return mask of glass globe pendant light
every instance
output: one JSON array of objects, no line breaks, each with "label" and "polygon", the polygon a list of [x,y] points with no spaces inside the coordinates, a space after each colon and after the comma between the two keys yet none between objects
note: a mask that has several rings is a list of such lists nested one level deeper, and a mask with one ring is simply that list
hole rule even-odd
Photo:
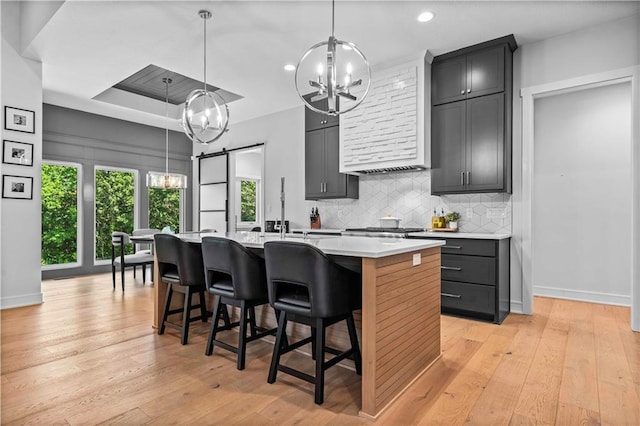
[{"label": "glass globe pendant light", "polygon": [[207,10],[201,10],[197,13],[203,19],[204,25],[204,85],[203,89],[196,89],[189,94],[186,101],[182,119],[182,124],[186,134],[192,141],[202,144],[209,144],[219,139],[227,130],[229,118],[229,109],[222,96],[216,92],[207,91],[206,74],[206,21],[212,17],[212,13]]},{"label": "glass globe pendant light", "polygon": [[[367,59],[354,43],[336,39],[334,35],[335,7],[335,0],[332,0],[332,31],[328,41],[315,44],[303,55],[296,66],[295,77],[295,83],[296,91],[307,107],[316,112],[332,116],[336,116],[354,109],[364,100],[368,93],[371,82],[371,71]],[[328,102],[317,102],[326,99]]]},{"label": "glass globe pendant light", "polygon": [[168,155],[169,135],[168,121],[169,119],[169,86],[172,82],[172,79],[164,77],[162,80],[166,87],[166,113],[165,144],[165,173],[154,172],[152,171],[148,172],[146,178],[147,187],[153,188],[170,189],[183,189],[187,188],[187,176],[185,175],[169,173],[168,169],[169,153]]}]

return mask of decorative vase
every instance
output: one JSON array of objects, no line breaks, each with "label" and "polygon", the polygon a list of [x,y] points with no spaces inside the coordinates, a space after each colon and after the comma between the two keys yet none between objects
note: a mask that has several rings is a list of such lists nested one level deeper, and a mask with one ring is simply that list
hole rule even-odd
[{"label": "decorative vase", "polygon": [[457,221],[451,221],[450,223],[449,221],[448,227],[452,229],[456,229],[458,228],[458,224]]}]

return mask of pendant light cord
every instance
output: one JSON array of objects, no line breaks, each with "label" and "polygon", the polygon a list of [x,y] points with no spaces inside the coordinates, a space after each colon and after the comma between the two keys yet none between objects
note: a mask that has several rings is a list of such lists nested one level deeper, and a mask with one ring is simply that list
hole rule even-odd
[{"label": "pendant light cord", "polygon": [[164,79],[166,86],[166,110],[165,117],[166,121],[165,136],[165,174],[168,175],[168,149],[169,131],[168,127],[169,113],[169,96],[168,94],[170,79],[166,78]]},{"label": "pendant light cord", "polygon": [[207,18],[203,18],[204,24],[204,33],[203,37],[204,41],[204,74],[203,79],[204,85],[204,89],[205,93],[207,91],[206,76],[206,65],[207,67],[206,60],[207,56],[206,55],[206,38],[207,40],[206,33],[206,27]]},{"label": "pendant light cord", "polygon": [[335,35],[334,33],[335,15],[335,0],[332,0],[332,37],[336,36]]}]

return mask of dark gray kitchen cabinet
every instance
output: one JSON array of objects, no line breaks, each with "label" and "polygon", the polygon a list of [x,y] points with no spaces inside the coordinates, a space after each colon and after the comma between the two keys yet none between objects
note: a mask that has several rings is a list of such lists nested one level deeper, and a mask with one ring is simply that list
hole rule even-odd
[{"label": "dark gray kitchen cabinet", "polygon": [[305,199],[311,200],[337,198],[358,198],[358,176],[339,173],[339,126],[334,126],[324,129],[319,129],[306,132],[305,139]]},{"label": "dark gray kitchen cabinet", "polygon": [[512,35],[435,57],[432,68],[432,99],[431,120],[432,194],[437,195],[461,193],[511,192],[512,51],[517,47]]},{"label": "dark gray kitchen cabinet", "polygon": [[[489,321],[500,324],[510,312],[510,238],[495,240],[454,238],[437,238],[446,240],[446,244],[441,249],[441,313]],[[430,237],[413,237],[408,238],[425,238],[430,239]]]},{"label": "dark gray kitchen cabinet", "polygon": [[[313,111],[307,107],[305,109],[305,130],[310,131],[318,129],[331,127],[339,125],[339,116],[330,116]],[[317,108],[323,110],[327,110],[327,106],[328,102],[325,98],[323,100],[312,102],[312,105]]]},{"label": "dark gray kitchen cabinet", "polygon": [[434,62],[432,68],[432,106],[486,95],[504,91],[505,53],[503,45],[460,56]]}]

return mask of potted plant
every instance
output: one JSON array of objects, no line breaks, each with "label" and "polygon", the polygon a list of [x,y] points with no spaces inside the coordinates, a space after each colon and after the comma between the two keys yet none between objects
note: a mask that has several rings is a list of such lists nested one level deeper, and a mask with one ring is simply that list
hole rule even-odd
[{"label": "potted plant", "polygon": [[450,212],[445,215],[445,218],[448,223],[448,227],[452,229],[457,229],[458,227],[458,221],[461,217],[460,213],[453,211],[455,212]]}]

